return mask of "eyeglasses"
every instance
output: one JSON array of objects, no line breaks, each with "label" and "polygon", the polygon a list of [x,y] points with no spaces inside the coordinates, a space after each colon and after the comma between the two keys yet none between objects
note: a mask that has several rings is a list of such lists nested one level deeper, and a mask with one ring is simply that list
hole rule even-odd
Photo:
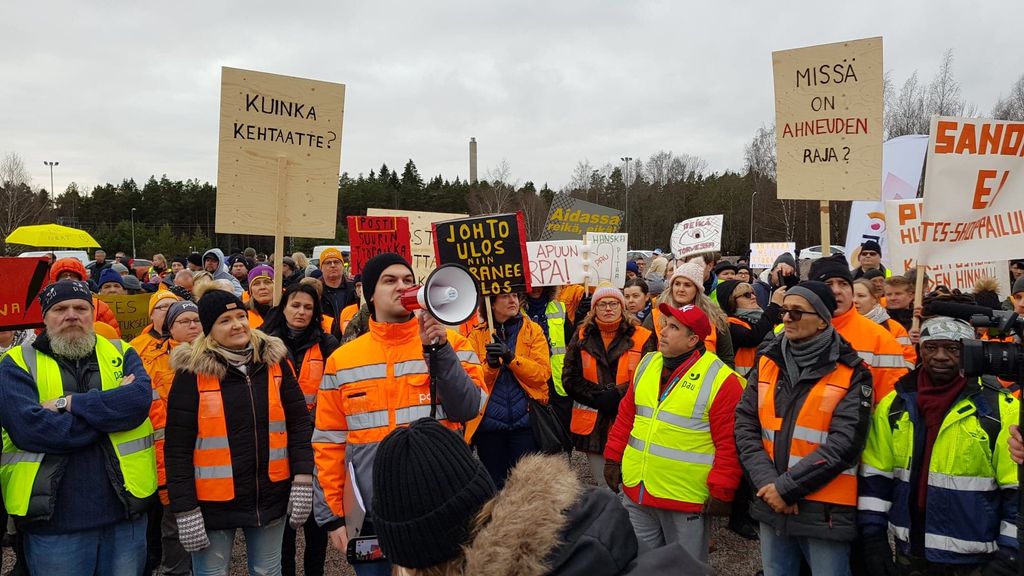
[{"label": "eyeglasses", "polygon": [[166,312],[171,306],[170,304],[166,305],[159,305],[154,307],[153,310],[156,311],[162,311]]},{"label": "eyeglasses", "polygon": [[612,300],[604,301],[597,303],[594,307],[598,309],[611,310],[618,309],[622,306],[618,301]]},{"label": "eyeglasses", "polygon": [[181,319],[174,322],[175,325],[184,326],[198,325],[202,322],[198,319]]},{"label": "eyeglasses", "polygon": [[880,255],[876,252],[872,251],[862,251],[859,255],[864,256],[874,257]]},{"label": "eyeglasses", "polygon": [[744,292],[746,293],[736,295],[736,298],[756,298],[755,294],[751,291],[752,292]]},{"label": "eyeglasses", "polygon": [[821,316],[817,313],[812,311],[807,311],[799,309],[789,309],[783,308],[781,312],[783,317],[788,314],[793,321],[799,322],[805,314],[808,314],[816,316]]}]

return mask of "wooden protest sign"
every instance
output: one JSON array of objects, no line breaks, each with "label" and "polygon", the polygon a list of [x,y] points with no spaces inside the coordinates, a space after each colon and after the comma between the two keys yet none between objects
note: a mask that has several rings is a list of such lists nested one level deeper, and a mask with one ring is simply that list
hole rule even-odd
[{"label": "wooden protest sign", "polygon": [[432,223],[468,217],[468,214],[425,212],[390,209],[370,208],[366,211],[368,216],[391,216],[408,218],[413,269],[418,281],[423,281],[436,267],[435,253],[433,241]]},{"label": "wooden protest sign", "polygon": [[587,232],[606,233],[617,233],[623,220],[623,211],[591,203],[572,197],[567,194],[557,194],[553,200],[549,211],[548,218],[541,236],[541,240],[566,240],[581,239]]},{"label": "wooden protest sign", "polygon": [[[915,199],[885,201],[885,219],[887,223],[887,244],[890,255],[890,268],[894,274],[902,274],[916,266],[921,253],[922,229],[922,218],[924,199]],[[976,281],[982,277],[995,278],[1004,294],[1008,294],[1011,287],[1007,260],[987,261],[976,261],[972,259],[961,262],[940,264],[925,264],[928,280],[923,290],[931,291],[938,285],[944,285],[952,290],[958,289],[964,292],[972,292]]]},{"label": "wooden protest sign", "polygon": [[776,259],[781,255],[786,253],[795,254],[796,246],[794,242],[765,242],[761,243],[751,243],[749,265],[753,269],[770,269],[774,264]]},{"label": "wooden protest sign", "polygon": [[609,283],[618,288],[623,288],[626,280],[626,269],[628,245],[628,233],[586,233],[586,280],[589,284],[594,285]]},{"label": "wooden protest sign", "polygon": [[437,262],[441,264],[456,263],[466,266],[479,283],[481,292],[483,296],[530,291],[525,227],[522,212],[484,216],[433,223],[434,244]]},{"label": "wooden protest sign", "polygon": [[1024,123],[975,118],[937,117],[932,119],[925,173],[923,218],[921,223],[922,243],[922,259],[931,264],[951,264],[974,260],[980,255],[997,260],[1020,258],[1024,238]]},{"label": "wooden protest sign", "polygon": [[670,246],[675,258],[685,260],[694,255],[704,253],[720,251],[723,222],[723,215],[712,215],[693,218],[678,223],[674,226],[670,239]]},{"label": "wooden protest sign", "polygon": [[839,200],[879,200],[881,191],[883,86],[882,37],[772,52],[776,106],[776,139],[778,199]]},{"label": "wooden protest sign", "polygon": [[350,248],[350,273],[359,274],[367,261],[378,254],[391,252],[399,254],[411,265],[413,260],[411,252],[409,222],[407,217],[383,216],[347,216]]},{"label": "wooden protest sign", "polygon": [[527,249],[531,286],[553,286],[573,284],[580,284],[585,281],[583,251],[584,243],[579,240],[557,240],[548,241],[527,242]]},{"label": "wooden protest sign", "polygon": [[148,306],[152,293],[141,293],[133,295],[99,295],[98,298],[107,304],[113,312],[121,330],[121,340],[130,341],[140,334],[150,322],[148,311]]},{"label": "wooden protest sign", "polygon": [[2,257],[0,261],[0,278],[4,278],[0,285],[0,330],[19,330],[39,327],[43,325],[41,305],[38,296],[47,281],[49,273],[49,260],[45,257],[34,258]]}]

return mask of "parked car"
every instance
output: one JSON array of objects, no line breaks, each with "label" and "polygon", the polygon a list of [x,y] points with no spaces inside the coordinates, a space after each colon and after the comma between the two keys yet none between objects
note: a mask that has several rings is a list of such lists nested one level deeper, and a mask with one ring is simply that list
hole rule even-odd
[{"label": "parked car", "polygon": [[638,258],[643,257],[646,261],[650,261],[654,254],[654,251],[642,250],[628,250],[627,253],[627,261],[633,261]]},{"label": "parked car", "polygon": [[[802,260],[814,260],[822,258],[822,245],[813,245],[800,250],[799,253],[799,258]],[[845,246],[831,245],[831,254],[839,253],[845,255]]]}]

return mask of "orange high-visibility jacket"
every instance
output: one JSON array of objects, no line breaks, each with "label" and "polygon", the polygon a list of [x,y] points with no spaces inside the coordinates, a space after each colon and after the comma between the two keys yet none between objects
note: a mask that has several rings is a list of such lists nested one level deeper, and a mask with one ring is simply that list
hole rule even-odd
[{"label": "orange high-visibility jacket", "polygon": [[872,373],[874,390],[874,403],[876,404],[894,389],[896,382],[912,368],[904,356],[903,346],[885,328],[861,315],[852,305],[847,312],[833,316],[833,326],[861,357]]},{"label": "orange high-visibility jacket", "polygon": [[[235,496],[231,454],[229,446],[227,426],[219,378],[206,374],[197,374],[196,379],[199,395],[198,418],[198,431],[194,452],[196,494],[197,500],[222,502],[233,500]],[[268,386],[269,448],[268,475],[271,482],[280,482],[290,478],[287,425],[285,413],[280,394],[282,374],[280,365],[275,363],[267,366],[269,372],[267,380]]]},{"label": "orange high-visibility jacket", "polygon": [[303,392],[308,410],[312,411],[316,403],[318,393],[324,373],[325,361],[319,344],[315,344],[308,349],[304,355],[302,363],[297,371],[298,377],[297,376],[298,383]]},{"label": "orange high-visibility jacket", "polygon": [[[750,372],[754,365],[757,349],[756,347],[743,347],[735,349],[734,359],[735,371],[744,377]],[[749,330],[752,328],[749,323],[737,317],[729,316],[726,320],[731,324],[743,327]]]},{"label": "orange high-visibility jacket", "polygon": [[247,309],[248,321],[251,329],[259,329],[264,322],[264,318],[260,314],[259,312],[252,308]]},{"label": "orange high-visibility jacket", "polygon": [[[792,467],[826,443],[835,406],[845,397],[852,384],[853,368],[837,362],[836,369],[818,381],[806,397],[794,424],[790,443],[788,468]],[[771,359],[763,354],[758,363],[758,410],[764,448],[770,458],[775,459],[775,436],[783,427],[783,419],[775,413],[775,393],[779,377],[779,366]],[[805,497],[809,500],[847,506],[857,506],[857,466],[843,471],[823,487]]]},{"label": "orange high-visibility jacket", "polygon": [[[522,319],[523,323],[517,336],[514,359],[507,367],[513,374],[525,393],[531,398],[547,405],[549,393],[547,382],[551,376],[550,355],[548,344],[541,327],[524,315]],[[485,362],[486,352],[485,346],[492,341],[487,324],[481,324],[472,331],[469,338],[473,348],[480,359],[487,392],[491,392],[501,368],[492,368]],[[468,422],[466,426],[466,441],[470,442],[484,416],[482,412],[480,417]]]},{"label": "orange high-visibility jacket", "polygon": [[174,370],[170,367],[170,352],[178,343],[169,338],[165,339],[155,338],[150,331],[152,324],[146,330],[132,341],[131,345],[138,351],[144,367],[151,379],[153,394],[149,416],[154,429],[154,444],[156,455],[158,487],[159,497],[163,505],[169,505],[166,483],[165,450],[164,452],[167,415],[167,400],[175,374]]},{"label": "orange high-visibility jacket", "polygon": [[[341,323],[341,327],[340,331],[343,335],[352,318],[358,313],[360,306],[357,302],[356,304],[352,304],[344,308],[339,315],[339,319]],[[326,319],[330,315],[325,315]],[[330,333],[328,329],[327,333]]]},{"label": "orange high-visibility jacket", "polygon": [[581,322],[583,318],[577,318],[576,313],[580,302],[584,295],[585,291],[584,286],[577,284],[563,286],[558,295],[558,300],[565,304],[567,316],[574,322]]},{"label": "orange high-visibility jacket", "polygon": [[[616,367],[616,375],[614,385],[620,387],[629,385],[632,381],[637,367],[644,354],[643,349],[651,334],[648,330],[640,326],[636,326],[632,338],[632,346],[623,356],[619,357]],[[598,414],[597,409],[574,401],[572,411],[570,427],[572,433],[586,436],[592,433],[596,424]],[[584,381],[595,383],[595,385],[608,384],[599,382],[597,359],[581,347],[580,356]],[[581,326],[578,332],[577,339],[582,342],[584,335],[585,326]]]},{"label": "orange high-visibility jacket", "polygon": [[889,318],[882,327],[887,329],[902,347],[903,351],[903,355],[911,370],[917,365],[918,357],[916,349],[912,342],[906,329],[899,323]]},{"label": "orange high-visibility jacket", "polygon": [[[314,509],[318,523],[330,529],[338,528],[344,516],[343,500],[346,482],[353,481],[368,509],[372,500],[372,470],[378,444],[390,431],[423,417],[429,417],[431,409],[430,377],[416,318],[400,323],[380,323],[370,318],[368,332],[342,346],[328,358],[318,398],[312,442],[315,454],[318,497]],[[467,339],[448,329],[448,343],[432,355],[436,371],[437,419],[452,430],[460,430],[461,424],[479,416],[488,400],[479,358]],[[352,465],[356,477],[349,479],[347,465]]]}]

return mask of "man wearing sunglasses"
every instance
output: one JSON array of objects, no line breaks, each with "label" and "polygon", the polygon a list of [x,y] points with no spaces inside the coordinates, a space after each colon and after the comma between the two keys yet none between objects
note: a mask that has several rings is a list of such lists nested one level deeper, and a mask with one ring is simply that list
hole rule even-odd
[{"label": "man wearing sunglasses", "polygon": [[868,240],[861,244],[858,256],[859,266],[851,271],[853,280],[859,279],[866,273],[871,270],[880,270],[886,279],[891,276],[891,272],[881,264],[881,248],[879,243],[873,240]]}]

